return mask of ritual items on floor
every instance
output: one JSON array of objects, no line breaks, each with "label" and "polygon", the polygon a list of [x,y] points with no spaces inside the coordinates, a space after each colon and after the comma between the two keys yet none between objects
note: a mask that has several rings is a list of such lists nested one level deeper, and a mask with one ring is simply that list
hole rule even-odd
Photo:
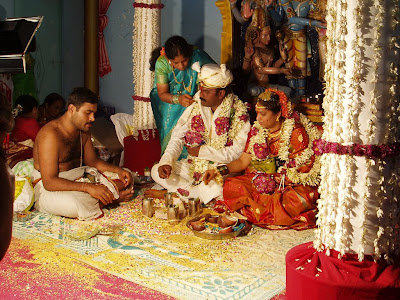
[{"label": "ritual items on floor", "polygon": [[235,216],[226,214],[220,215],[212,215],[208,213],[189,220],[186,224],[187,227],[192,230],[193,234],[204,239],[217,240],[231,239],[232,238],[247,234],[251,228],[251,225],[247,222],[245,218],[239,218]]},{"label": "ritual items on floor", "polygon": [[236,212],[232,214],[228,213],[220,214],[207,208],[203,209],[199,198],[189,198],[186,202],[180,199],[176,193],[172,193],[166,192],[164,199],[152,198],[143,198],[141,202],[142,207],[141,211],[144,216],[157,219],[164,220],[171,225],[176,225],[186,220],[186,225],[196,236],[207,239],[214,239],[218,240],[234,238],[240,235],[246,235],[252,227],[245,217]]}]

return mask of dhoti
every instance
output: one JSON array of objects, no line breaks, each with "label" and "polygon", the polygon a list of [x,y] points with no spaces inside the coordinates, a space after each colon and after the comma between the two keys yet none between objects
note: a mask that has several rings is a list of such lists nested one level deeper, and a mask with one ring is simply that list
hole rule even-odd
[{"label": "dhoti", "polygon": [[[35,208],[39,211],[46,213],[73,218],[77,218],[81,220],[87,220],[94,219],[104,214],[99,206],[99,200],[94,198],[88,193],[77,191],[49,191],[44,188],[40,173],[39,171],[35,170],[32,174],[33,182],[37,181],[34,187],[35,201]],[[88,167],[84,166],[59,173],[59,177],[73,181],[80,182],[90,182],[89,178],[84,178],[84,174]],[[115,173],[107,172],[107,176],[112,180],[114,176],[118,177]],[[89,168],[92,176],[94,171],[100,174],[95,168]],[[114,194],[119,192],[107,186]]]}]

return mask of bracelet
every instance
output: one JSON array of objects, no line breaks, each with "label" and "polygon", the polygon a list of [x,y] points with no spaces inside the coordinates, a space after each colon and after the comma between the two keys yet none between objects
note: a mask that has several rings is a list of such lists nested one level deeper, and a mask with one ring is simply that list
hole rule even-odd
[{"label": "bracelet", "polygon": [[171,93],[171,103],[174,104],[179,104],[179,95],[172,95]]},{"label": "bracelet", "polygon": [[227,165],[222,165],[220,166],[219,166],[216,168],[219,173],[223,176],[228,174],[230,173],[228,168]]},{"label": "bracelet", "polygon": [[251,62],[251,58],[249,58],[243,57],[243,60],[249,62]]}]

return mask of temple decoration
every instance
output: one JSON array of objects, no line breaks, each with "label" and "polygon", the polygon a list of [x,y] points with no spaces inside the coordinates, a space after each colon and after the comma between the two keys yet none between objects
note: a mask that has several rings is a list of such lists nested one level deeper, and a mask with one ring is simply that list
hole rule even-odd
[{"label": "temple decoration", "polygon": [[135,7],[133,29],[133,51],[132,55],[133,61],[133,81],[135,93],[132,97],[134,101],[133,127],[133,137],[138,138],[140,130],[143,140],[148,140],[151,132],[153,139],[155,136],[155,130],[156,126],[151,106],[149,97],[152,87],[154,79],[154,73],[150,71],[150,67],[149,60],[151,56],[151,51],[160,46],[160,16],[163,6],[159,0],[142,0],[133,2],[134,9]]},{"label": "temple decoration", "polygon": [[99,0],[99,76],[103,77],[105,75],[111,72],[112,70],[110,64],[106,47],[104,37],[104,33],[103,33],[105,28],[108,24],[108,18],[106,15],[106,13],[112,1],[113,0]]}]

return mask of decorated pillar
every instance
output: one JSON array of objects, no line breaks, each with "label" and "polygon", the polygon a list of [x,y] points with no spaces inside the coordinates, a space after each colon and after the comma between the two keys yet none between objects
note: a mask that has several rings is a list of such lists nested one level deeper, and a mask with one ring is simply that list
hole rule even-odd
[{"label": "decorated pillar", "polygon": [[323,137],[314,144],[316,153],[321,155],[321,175],[319,210],[315,242],[297,246],[289,251],[286,258],[287,268],[287,299],[394,299],[400,295],[400,186],[400,158],[400,84],[399,79],[400,53],[399,0],[375,0],[333,1],[327,3],[327,62],[325,71],[326,91],[323,106],[325,112]]},{"label": "decorated pillar", "polygon": [[160,46],[160,34],[161,10],[163,6],[159,0],[142,0],[140,1],[135,1],[133,5],[135,9],[134,15],[133,32],[133,51],[132,55],[133,61],[133,81],[135,93],[133,97],[134,103],[133,126],[133,136],[137,137],[141,131],[144,140],[148,140],[150,133],[154,138],[154,130],[156,127],[149,96],[154,82],[154,74],[150,69],[149,59],[150,59],[152,50]]},{"label": "decorated pillar", "polygon": [[152,167],[155,162],[159,160],[161,152],[159,137],[150,101],[150,93],[153,86],[154,78],[154,74],[150,69],[149,58],[150,60],[152,50],[160,46],[160,20],[162,5],[159,0],[140,0],[133,3],[135,9],[134,13],[133,34],[133,51],[132,55],[133,63],[133,76],[134,94],[132,97],[134,101],[133,125],[132,134],[124,139],[124,166],[144,176],[145,169]]}]

